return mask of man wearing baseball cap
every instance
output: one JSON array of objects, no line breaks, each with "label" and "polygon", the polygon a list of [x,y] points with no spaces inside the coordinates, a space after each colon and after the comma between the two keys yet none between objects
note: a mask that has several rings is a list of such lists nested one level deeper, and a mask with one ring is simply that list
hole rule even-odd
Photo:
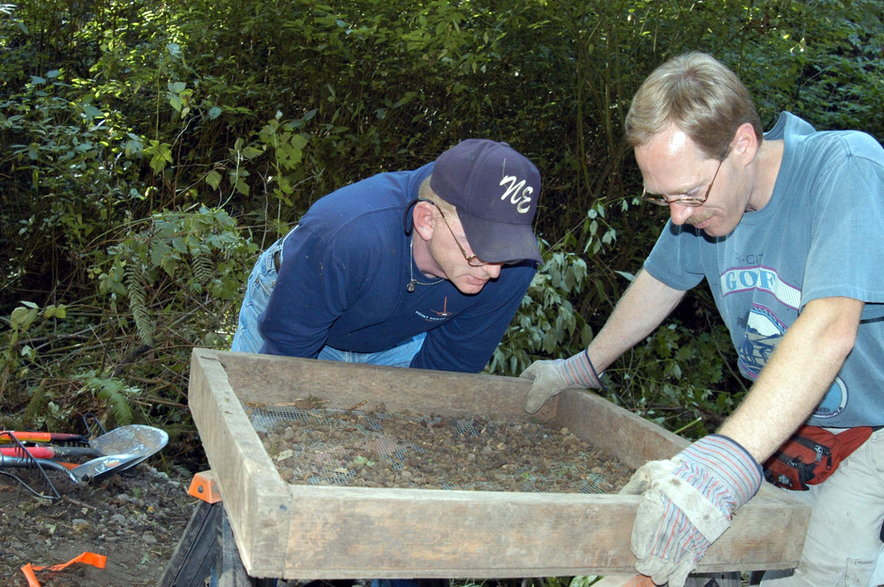
[{"label": "man wearing baseball cap", "polygon": [[262,253],[251,275],[231,350],[238,351],[464,372],[479,372],[485,367],[523,298],[541,257],[532,227],[541,190],[540,174],[530,161],[505,143],[482,139],[466,139],[443,153],[436,161],[410,171],[382,173],[334,191],[314,203],[291,232]]}]

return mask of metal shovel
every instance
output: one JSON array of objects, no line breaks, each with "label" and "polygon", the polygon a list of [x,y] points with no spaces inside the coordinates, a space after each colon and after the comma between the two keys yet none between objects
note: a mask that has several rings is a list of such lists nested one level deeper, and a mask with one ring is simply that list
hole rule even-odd
[{"label": "metal shovel", "polygon": [[168,434],[163,430],[155,427],[140,425],[128,425],[114,429],[91,440],[89,445],[105,455],[117,455],[128,454],[138,456],[118,470],[123,471],[133,467],[142,462],[165,447],[168,442]]},{"label": "metal shovel", "polygon": [[98,480],[132,466],[132,462],[142,458],[139,454],[120,454],[99,457],[69,469],[62,464],[53,460],[0,455],[0,470],[6,467],[15,468],[33,468],[35,464],[45,468],[51,468],[65,472],[74,483],[85,483]]}]

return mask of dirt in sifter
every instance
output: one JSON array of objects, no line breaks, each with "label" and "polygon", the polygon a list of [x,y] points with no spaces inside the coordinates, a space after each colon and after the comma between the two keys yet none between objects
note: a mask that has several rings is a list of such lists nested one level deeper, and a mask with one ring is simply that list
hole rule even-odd
[{"label": "dirt in sifter", "polygon": [[455,418],[375,411],[365,412],[323,409],[295,410],[293,419],[279,419],[258,433],[285,482],[296,484],[324,484],[371,487],[424,488],[521,492],[598,493],[616,493],[629,479],[633,471],[617,460],[603,453],[565,428],[556,430],[537,423],[495,421],[487,418]]}]

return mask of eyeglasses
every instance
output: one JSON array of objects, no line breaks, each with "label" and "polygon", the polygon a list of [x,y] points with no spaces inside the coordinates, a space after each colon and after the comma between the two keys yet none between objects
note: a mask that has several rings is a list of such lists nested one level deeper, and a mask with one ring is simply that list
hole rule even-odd
[{"label": "eyeglasses", "polygon": [[444,214],[439,206],[436,207],[446,226],[447,226],[453,237],[455,242],[460,250],[468,265],[474,267],[481,267],[487,264],[486,262],[481,260],[474,254],[468,255],[466,251],[460,243],[457,237],[453,231]]},{"label": "eyeglasses", "polygon": [[699,207],[707,201],[713,185],[724,159],[721,159],[705,193],[702,197],[688,194],[681,194],[670,196],[651,194],[645,190],[642,194],[642,199],[648,202],[661,206],[668,206],[672,203],[690,207]]}]

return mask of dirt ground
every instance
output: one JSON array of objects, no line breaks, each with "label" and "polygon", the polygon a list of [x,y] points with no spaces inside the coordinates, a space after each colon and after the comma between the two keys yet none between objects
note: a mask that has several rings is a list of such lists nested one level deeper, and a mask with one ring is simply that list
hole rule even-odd
[{"label": "dirt ground", "polygon": [[173,479],[144,462],[133,469],[92,484],[75,484],[57,471],[46,472],[62,499],[51,500],[34,497],[21,483],[7,474],[14,474],[40,492],[50,494],[40,476],[34,470],[8,469],[0,477],[0,583],[9,587],[28,586],[20,567],[29,563],[35,567],[57,565],[68,561],[86,551],[107,556],[105,569],[77,563],[60,572],[43,571],[35,573],[41,585],[52,587],[115,586],[156,586],[193,510],[196,501],[185,493],[190,479]]}]

